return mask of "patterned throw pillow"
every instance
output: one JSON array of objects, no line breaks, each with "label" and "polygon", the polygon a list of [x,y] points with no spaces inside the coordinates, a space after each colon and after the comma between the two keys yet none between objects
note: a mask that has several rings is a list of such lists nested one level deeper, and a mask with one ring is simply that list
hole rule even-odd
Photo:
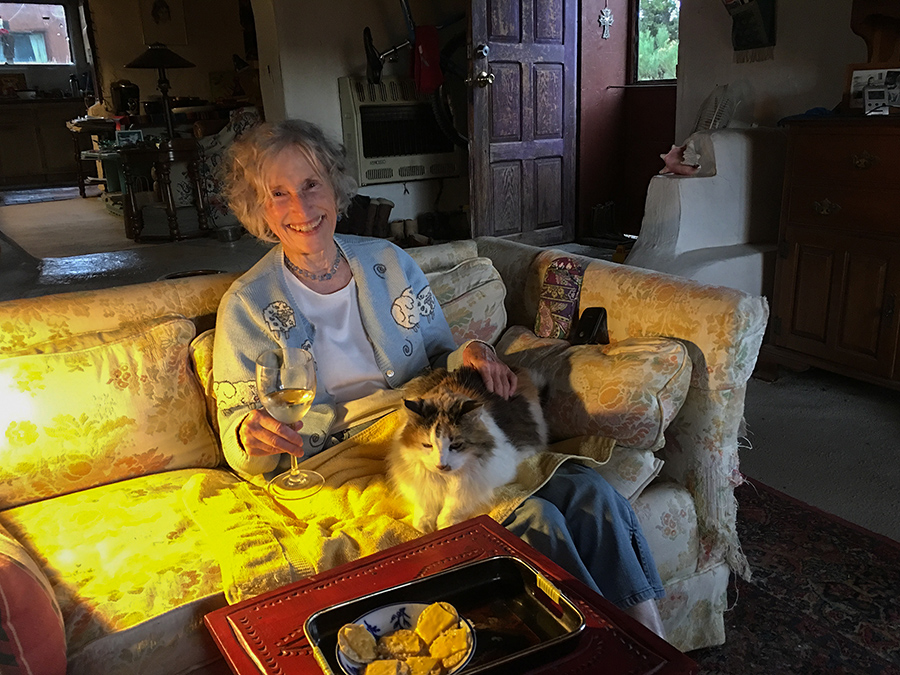
[{"label": "patterned throw pillow", "polygon": [[426,274],[433,293],[447,320],[457,344],[470,339],[476,339],[493,344],[506,327],[507,315],[505,306],[506,286],[489,258],[475,257],[463,261],[449,269]]},{"label": "patterned throw pillow", "polygon": [[50,675],[66,675],[66,640],[61,612],[49,581],[24,548],[0,526],[0,666],[4,675],[24,675],[35,673]]},{"label": "patterned throw pillow", "polygon": [[8,507],[140,475],[179,468],[216,466],[219,462],[218,446],[206,418],[205,403],[195,377],[190,373],[188,346],[196,331],[192,322],[182,316],[171,316],[101,334],[87,334],[32,348],[35,353],[19,354],[0,359],[0,454],[0,503]]},{"label": "patterned throw pillow", "polygon": [[564,439],[579,435],[596,435],[615,439],[619,445],[638,450],[658,450],[664,443],[664,432],[684,403],[690,385],[691,361],[684,344],[674,339],[650,337],[633,337],[608,345],[572,345],[562,340],[537,337],[525,327],[512,326],[497,344],[497,352],[507,364],[538,370],[547,380],[551,392],[545,410],[552,439]]},{"label": "patterned throw pillow", "polygon": [[568,338],[578,317],[579,299],[583,276],[583,270],[579,263],[569,257],[561,257],[554,260],[548,267],[541,288],[534,332],[538,337],[564,339]]}]

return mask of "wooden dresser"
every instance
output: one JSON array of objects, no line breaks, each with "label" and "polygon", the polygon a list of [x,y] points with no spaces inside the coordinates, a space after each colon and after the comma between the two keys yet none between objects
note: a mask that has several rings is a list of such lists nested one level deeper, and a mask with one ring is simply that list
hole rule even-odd
[{"label": "wooden dresser", "polygon": [[885,116],[794,121],[789,124],[788,152],[769,343],[762,357],[791,365],[810,365],[900,389],[900,305],[900,118]]}]

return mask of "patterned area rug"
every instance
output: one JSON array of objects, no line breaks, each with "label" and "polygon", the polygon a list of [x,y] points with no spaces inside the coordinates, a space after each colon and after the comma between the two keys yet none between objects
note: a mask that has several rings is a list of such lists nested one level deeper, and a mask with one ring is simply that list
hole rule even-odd
[{"label": "patterned area rug", "polygon": [[700,673],[708,675],[786,674],[823,675],[875,674],[900,675],[900,544],[821,511],[753,480],[736,490],[739,503],[738,528],[744,550],[754,571],[751,583],[738,580],[729,592],[730,611],[726,613],[726,645],[689,653],[700,665]]}]

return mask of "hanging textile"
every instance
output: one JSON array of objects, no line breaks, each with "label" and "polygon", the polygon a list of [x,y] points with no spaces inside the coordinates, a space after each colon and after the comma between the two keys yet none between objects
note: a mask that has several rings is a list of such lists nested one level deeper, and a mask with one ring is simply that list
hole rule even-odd
[{"label": "hanging textile", "polygon": [[735,53],[734,60],[738,63],[768,60],[774,58],[774,48],[776,41],[776,11],[775,0],[722,0],[732,19],[732,42]]}]

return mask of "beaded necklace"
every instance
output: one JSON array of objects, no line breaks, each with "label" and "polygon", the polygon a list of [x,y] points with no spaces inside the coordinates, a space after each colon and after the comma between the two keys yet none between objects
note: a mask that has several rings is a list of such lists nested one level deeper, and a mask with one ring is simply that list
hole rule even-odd
[{"label": "beaded necklace", "polygon": [[315,274],[297,266],[289,259],[287,255],[284,255],[284,263],[287,268],[296,275],[302,276],[313,281],[326,281],[331,279],[336,272],[340,264],[342,258],[340,249],[338,249],[335,258],[331,267],[327,272],[320,274]]}]

